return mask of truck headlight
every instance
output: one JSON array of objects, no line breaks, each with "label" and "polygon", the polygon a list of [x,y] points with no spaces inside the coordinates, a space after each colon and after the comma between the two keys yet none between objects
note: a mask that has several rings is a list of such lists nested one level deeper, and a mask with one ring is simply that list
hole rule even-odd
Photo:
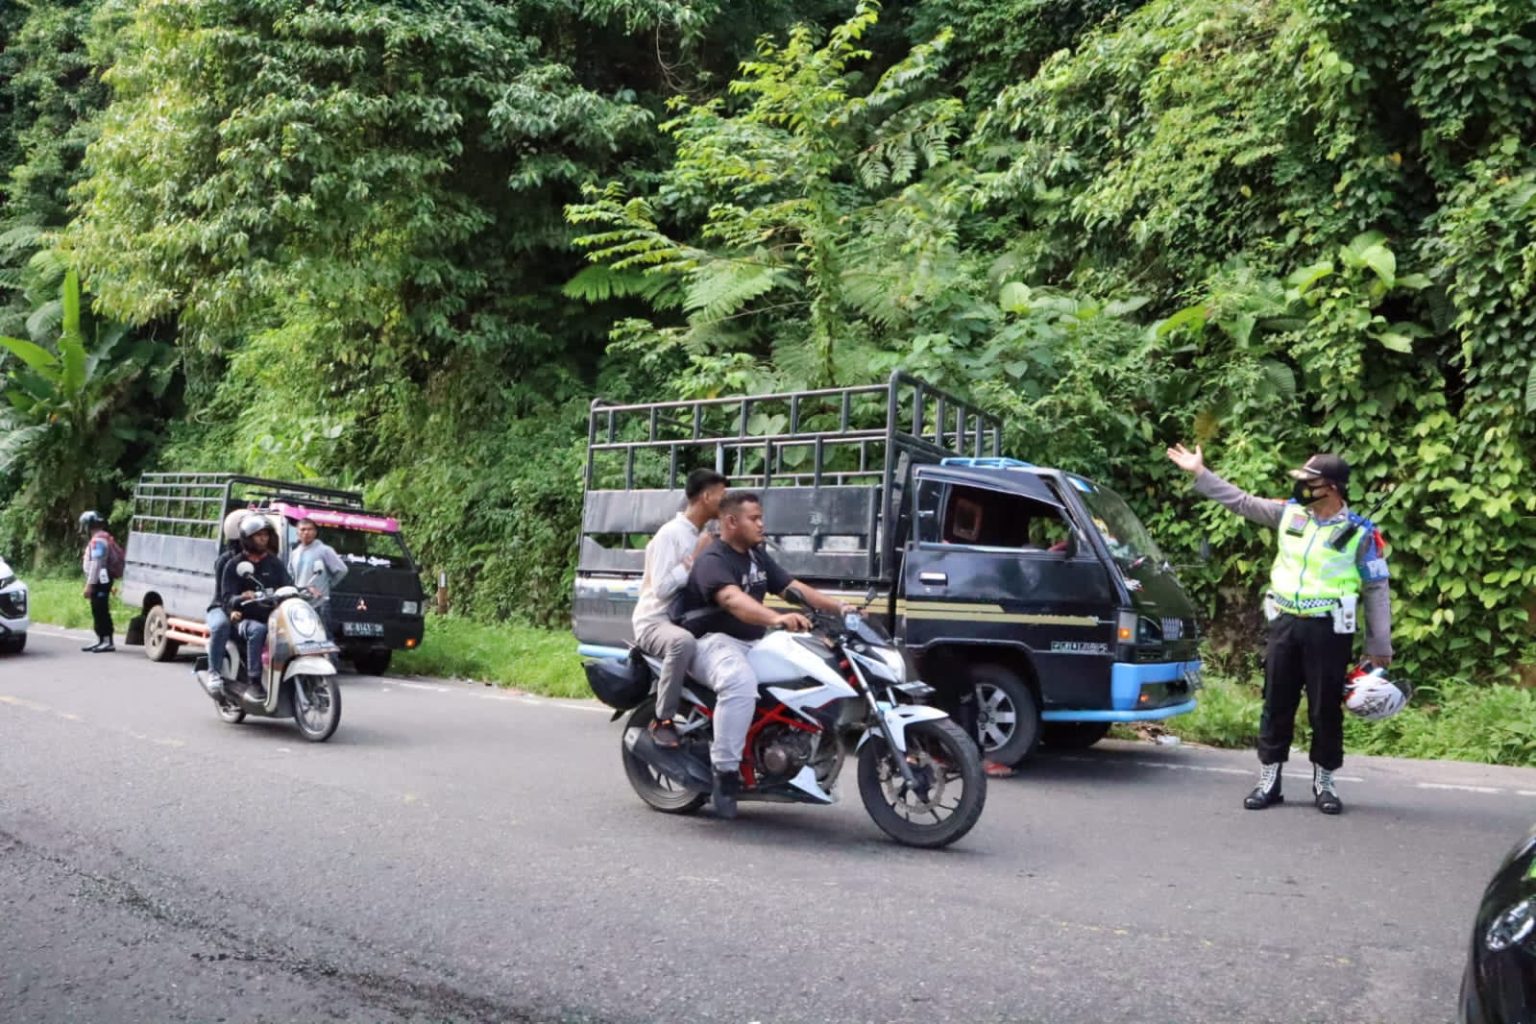
[{"label": "truck headlight", "polygon": [[420,603],[416,601],[403,601],[401,605],[401,611],[403,615],[414,616],[420,614]]}]

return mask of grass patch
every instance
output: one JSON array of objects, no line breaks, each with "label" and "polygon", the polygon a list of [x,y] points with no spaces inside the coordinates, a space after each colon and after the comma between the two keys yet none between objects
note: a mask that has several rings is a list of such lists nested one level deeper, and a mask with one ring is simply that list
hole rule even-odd
[{"label": "grass patch", "polygon": [[405,673],[476,680],[514,687],[549,696],[584,699],[591,696],[576,650],[576,641],[570,632],[545,629],[516,624],[489,625],[453,615],[428,617],[422,646],[415,651],[397,651],[393,663],[396,670]]},{"label": "grass patch", "polygon": [[[455,616],[427,618],[424,645],[414,651],[396,651],[392,670],[409,674],[469,679],[514,687],[549,696],[571,698],[591,697],[576,649],[576,639],[568,632],[512,624],[490,625]],[[57,575],[24,578],[29,588],[29,614],[32,621],[74,629],[90,629],[92,624],[89,602],[82,597],[83,580]],[[114,598],[113,617],[119,636],[138,610]]]},{"label": "grass patch", "polygon": [[[1536,691],[1507,685],[1479,685],[1461,680],[1450,680],[1439,686],[1420,686],[1408,708],[1386,721],[1367,721],[1345,714],[1345,748],[1348,753],[1536,767]],[[1196,712],[1157,723],[1162,730],[1189,741],[1220,747],[1251,749],[1257,744],[1263,692],[1258,680],[1244,681],[1207,675],[1207,686],[1199,694],[1200,705]],[[1304,704],[1299,712],[1294,745],[1304,751],[1311,740]]]},{"label": "grass patch", "polygon": [[[84,586],[83,576],[67,577],[50,575],[35,577],[22,576],[29,590],[29,617],[33,622],[50,624],[72,629],[89,629],[93,626],[89,601],[81,594]],[[125,630],[128,620],[138,613],[137,609],[127,605],[114,597],[112,607],[114,625],[119,635]]]}]

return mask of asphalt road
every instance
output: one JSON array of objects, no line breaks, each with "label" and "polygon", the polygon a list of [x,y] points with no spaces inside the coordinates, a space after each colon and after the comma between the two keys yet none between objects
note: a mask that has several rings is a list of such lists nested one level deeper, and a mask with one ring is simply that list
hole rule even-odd
[{"label": "asphalt road", "polygon": [[1472,915],[1484,880],[1536,816],[1536,771],[1355,757],[1342,772],[1346,815],[1326,819],[1305,800],[1304,756],[1286,786],[1295,802],[1257,814],[1239,806],[1255,765],[1250,754],[1111,742],[1077,757],[1042,758],[1016,779],[993,783],[980,825],[947,852],[910,851],[886,840],[862,811],[849,771],[834,809],[745,804],[738,822],[665,816],[646,809],[629,790],[618,761],[619,729],[597,705],[542,700],[460,683],[345,676],[343,724],[331,743],[306,745],[291,726],[264,720],[226,726],[180,664],[151,665],[136,648],[101,657],[77,653],[79,641],[39,630],[22,657],[0,659],[0,1022],[166,1021],[1019,1022],[1449,1022]]}]

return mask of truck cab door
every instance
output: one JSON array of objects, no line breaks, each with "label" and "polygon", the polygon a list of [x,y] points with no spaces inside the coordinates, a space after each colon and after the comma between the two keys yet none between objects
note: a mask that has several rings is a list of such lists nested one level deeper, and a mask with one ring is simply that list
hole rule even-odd
[{"label": "truck cab door", "polygon": [[[1101,661],[1113,658],[1116,598],[1107,570],[1073,527],[1062,506],[1004,487],[990,488],[974,477],[963,478],[937,467],[919,467],[915,473],[912,498],[914,532],[904,551],[897,631],[906,645],[919,650],[938,644],[995,645],[1026,653],[1035,667],[1046,706],[1107,706],[1109,673]],[[1054,496],[1047,486],[1033,493]]]}]

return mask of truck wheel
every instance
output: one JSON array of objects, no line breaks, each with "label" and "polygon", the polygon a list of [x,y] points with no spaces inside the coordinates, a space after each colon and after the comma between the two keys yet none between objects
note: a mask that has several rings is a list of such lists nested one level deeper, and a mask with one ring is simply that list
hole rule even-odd
[{"label": "truck wheel", "polygon": [[382,651],[370,650],[351,654],[350,658],[357,672],[366,675],[383,675],[387,673],[392,657],[392,651],[386,650]]},{"label": "truck wheel", "polygon": [[156,605],[146,613],[144,625],[144,641],[145,653],[150,660],[158,662],[166,662],[174,659],[181,646],[179,642],[168,639],[167,634],[169,627],[168,618],[163,605]]},{"label": "truck wheel", "polygon": [[1110,722],[1050,722],[1043,725],[1042,741],[1048,749],[1061,751],[1086,749],[1105,737],[1110,730]]},{"label": "truck wheel", "polygon": [[972,681],[976,690],[978,725],[983,753],[988,760],[1008,765],[1015,765],[1028,758],[1034,751],[1041,737],[1041,722],[1038,702],[1032,690],[1014,671],[1001,665],[988,663],[973,666],[971,670]]}]

